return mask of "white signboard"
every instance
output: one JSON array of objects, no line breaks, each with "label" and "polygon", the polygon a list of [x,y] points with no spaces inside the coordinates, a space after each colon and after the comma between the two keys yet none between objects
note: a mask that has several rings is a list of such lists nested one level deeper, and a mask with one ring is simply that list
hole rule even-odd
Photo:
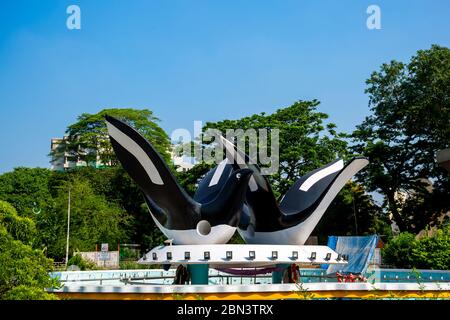
[{"label": "white signboard", "polygon": [[102,243],[101,246],[101,251],[104,252],[110,251],[109,250],[108,243]]}]

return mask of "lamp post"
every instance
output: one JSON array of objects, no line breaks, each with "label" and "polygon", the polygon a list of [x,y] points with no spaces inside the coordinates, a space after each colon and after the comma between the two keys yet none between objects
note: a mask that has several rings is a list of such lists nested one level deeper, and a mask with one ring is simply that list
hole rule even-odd
[{"label": "lamp post", "polygon": [[67,222],[67,232],[66,247],[66,251],[65,266],[67,270],[68,259],[69,251],[69,244],[70,226],[70,205],[71,197],[70,188],[69,186],[68,195],[68,202],[67,217],[68,215]]},{"label": "lamp post", "polygon": [[354,214],[355,228],[355,232],[356,236],[358,236],[358,232],[357,219],[356,211],[355,200],[355,195],[352,191],[352,194],[353,208]]}]

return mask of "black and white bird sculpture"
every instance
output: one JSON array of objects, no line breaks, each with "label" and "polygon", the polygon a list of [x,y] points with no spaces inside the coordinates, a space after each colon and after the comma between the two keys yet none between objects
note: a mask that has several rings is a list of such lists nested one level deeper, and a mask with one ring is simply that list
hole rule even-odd
[{"label": "black and white bird sculpture", "polygon": [[231,171],[212,197],[200,197],[196,200],[190,197],[182,188],[171,173],[164,161],[149,141],[134,129],[125,123],[110,116],[106,116],[106,121],[108,132],[114,151],[123,167],[142,191],[152,217],[159,228],[169,239],[173,239],[173,244],[219,244],[226,243],[232,236],[236,230],[242,211],[248,183],[253,171],[246,168]]},{"label": "black and white bird sculpture", "polygon": [[337,160],[307,174],[296,181],[278,204],[268,181],[261,173],[257,165],[249,163],[249,157],[244,153],[236,148],[234,144],[222,137],[221,141],[227,151],[227,158],[207,174],[200,183],[197,193],[209,198],[213,197],[227,180],[234,170],[248,168],[252,170],[254,174],[250,177],[243,214],[240,220],[238,231],[247,243],[258,244],[272,244],[303,245],[335,197],[344,186],[355,174],[366,166],[370,162],[365,158],[354,158],[344,166],[343,160]]}]

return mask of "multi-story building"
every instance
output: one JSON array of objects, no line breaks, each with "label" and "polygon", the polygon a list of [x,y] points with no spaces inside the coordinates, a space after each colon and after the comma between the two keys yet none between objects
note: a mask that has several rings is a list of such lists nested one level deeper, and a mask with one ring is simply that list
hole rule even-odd
[{"label": "multi-story building", "polygon": [[[77,167],[90,166],[97,168],[111,166],[110,162],[106,164],[102,162],[98,151],[94,150],[83,150],[73,153],[65,150],[66,145],[68,142],[68,137],[64,136],[63,138],[55,138],[51,139],[51,170],[62,171]],[[186,160],[185,157],[176,156],[172,151],[171,158],[175,166],[178,166],[177,171],[180,172],[184,172],[190,170],[194,165]],[[87,162],[82,158],[89,153],[96,153],[96,158],[95,162]]]},{"label": "multi-story building", "polygon": [[62,138],[51,138],[51,156],[52,158],[50,162],[51,164],[51,170],[59,171],[63,171],[72,168],[83,166],[87,166],[86,161],[83,161],[79,155],[74,155],[67,151],[63,150],[64,147],[68,140],[67,135]]}]

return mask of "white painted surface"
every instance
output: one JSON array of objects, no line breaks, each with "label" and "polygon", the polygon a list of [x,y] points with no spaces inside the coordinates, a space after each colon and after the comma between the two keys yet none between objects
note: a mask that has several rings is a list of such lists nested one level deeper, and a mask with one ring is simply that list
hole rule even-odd
[{"label": "white painted surface", "polygon": [[83,252],[75,253],[80,255],[84,260],[88,260],[96,264],[97,266],[105,268],[119,268],[119,251],[112,251],[104,252],[98,251],[95,251],[91,252]]},{"label": "white painted surface", "polygon": [[303,191],[307,191],[316,183],[327,176],[343,169],[344,165],[343,160],[339,160],[339,161],[330,166],[323,169],[313,174],[304,181],[300,187],[299,190]]},{"label": "white painted surface", "polygon": [[146,153],[136,142],[113,125],[106,121],[107,126],[109,135],[115,140],[124,148],[134,156],[140,163],[153,183],[160,185],[164,184],[160,175],[158,171],[153,163]]},{"label": "white painted surface", "polygon": [[231,238],[235,232],[237,228],[224,224],[211,227],[211,231],[207,235],[203,235],[198,232],[197,229],[179,230],[175,230],[166,228],[160,224],[158,220],[154,217],[150,210],[149,210],[152,217],[155,223],[158,227],[168,239],[173,239],[173,244],[220,244],[228,242]]},{"label": "white painted surface", "polygon": [[[328,264],[344,264],[344,261],[337,261],[338,254],[333,250],[326,246],[308,246],[286,245],[253,245],[223,244],[218,244],[214,245],[184,245],[160,246],[153,249],[145,255],[145,260],[140,258],[139,263],[146,264],[208,264],[211,266],[238,267],[254,267],[281,264],[303,263]],[[204,260],[204,252],[210,252],[210,259]],[[250,251],[255,251],[255,259],[250,259]],[[185,252],[190,252],[190,260],[185,260]],[[167,261],[167,252],[172,253],[172,259]],[[227,260],[227,252],[232,252],[232,258]],[[272,252],[277,252],[277,259],[272,258]],[[317,257],[313,260],[310,259],[312,251]],[[298,254],[297,260],[292,256],[295,250]],[[326,260],[327,254],[330,254],[330,260]],[[157,259],[152,259],[155,252]]]},{"label": "white painted surface", "polygon": [[[48,290],[55,292],[72,292],[95,293],[101,292],[106,293],[204,293],[224,293],[275,292],[299,292],[299,287],[295,284],[274,284],[240,285],[132,285],[114,286],[84,285],[72,284],[64,286],[60,289]],[[450,290],[450,283],[424,283],[420,284],[414,283],[345,283],[323,282],[321,283],[302,283],[303,290],[312,291],[373,291],[377,290],[386,291],[445,291]]]},{"label": "white painted surface", "polygon": [[214,173],[212,178],[209,184],[209,187],[216,185],[220,179],[221,175],[222,175],[225,168],[228,162],[227,158],[226,160],[225,158],[218,166]]},{"label": "white painted surface", "polygon": [[304,244],[318,223],[330,204],[339,192],[344,186],[346,182],[350,180],[354,175],[369,163],[367,159],[356,159],[351,163],[341,172],[316,209],[304,222],[290,228],[272,232],[254,232],[254,235],[245,230],[238,229],[240,235],[244,238],[247,243],[251,243],[268,244],[272,243],[281,244],[300,245]]}]

